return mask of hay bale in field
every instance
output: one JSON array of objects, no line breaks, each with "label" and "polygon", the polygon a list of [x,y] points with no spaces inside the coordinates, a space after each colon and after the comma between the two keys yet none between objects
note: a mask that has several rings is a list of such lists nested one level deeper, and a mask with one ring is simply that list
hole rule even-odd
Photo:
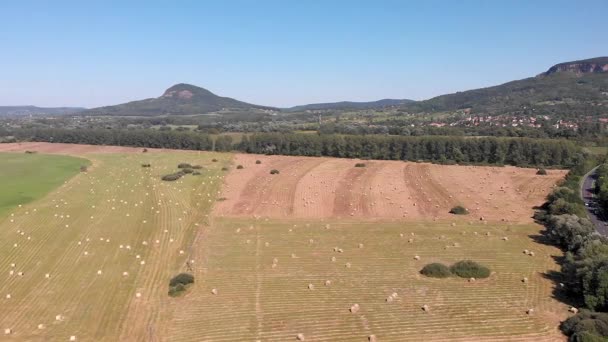
[{"label": "hay bale in field", "polygon": [[76,341],[77,340],[76,336],[70,336],[69,342],[70,341]]},{"label": "hay bale in field", "polygon": [[125,272],[122,273],[123,276],[128,276],[129,274],[129,273],[125,271]]},{"label": "hay bale in field", "polygon": [[529,251],[531,252],[527,255],[531,256],[535,256],[535,253],[533,251]]},{"label": "hay bale in field", "polygon": [[526,312],[529,316],[530,315],[534,313],[534,309],[532,308],[530,308],[526,310]]},{"label": "hay bale in field", "polygon": [[476,278],[472,277],[471,278],[470,277],[468,281],[471,282],[475,282],[476,280]]},{"label": "hay bale in field", "polygon": [[15,263],[11,263],[10,266],[11,268],[15,268],[16,266],[16,264]]},{"label": "hay bale in field", "polygon": [[139,293],[136,293],[136,298],[141,298],[142,294],[141,296],[141,293],[137,292]]},{"label": "hay bale in field", "polygon": [[298,335],[297,333],[296,339],[299,341],[305,341],[305,337],[304,334],[300,333]]},{"label": "hay bale in field", "polygon": [[526,277],[525,276],[522,280],[523,283],[528,283],[528,278]]},{"label": "hay bale in field", "polygon": [[332,280],[326,280],[325,282],[325,286],[330,286],[332,282],[330,281]]},{"label": "hay bale in field", "polygon": [[179,253],[181,255],[183,255],[185,252],[182,250],[180,250]]},{"label": "hay bale in field", "polygon": [[416,255],[414,256],[414,260],[420,260],[420,256]]},{"label": "hay bale in field", "polygon": [[526,249],[522,252],[527,255],[528,253],[529,255],[529,250]]},{"label": "hay bale in field", "polygon": [[55,318],[56,321],[63,321],[64,317],[63,315],[56,315]]},{"label": "hay bale in field", "polygon": [[395,292],[394,291],[391,295],[392,297],[396,299],[397,297],[398,299],[398,294]]},{"label": "hay bale in field", "polygon": [[311,282],[311,284],[308,284],[308,289],[310,290],[314,290],[314,286]]},{"label": "hay bale in field", "polygon": [[358,312],[360,308],[359,304],[354,304],[350,307],[349,311],[352,313],[356,313]]},{"label": "hay bale in field", "polygon": [[335,261],[337,260],[335,256],[331,258],[332,263],[333,262],[337,262]]},{"label": "hay bale in field", "polygon": [[37,328],[40,330],[44,329],[45,327],[45,325],[43,324],[38,324]]},{"label": "hay bale in field", "polygon": [[20,271],[22,272],[18,272],[18,276],[24,276],[24,272]]},{"label": "hay bale in field", "polygon": [[7,294],[6,297],[6,299],[11,299],[11,294]]},{"label": "hay bale in field", "polygon": [[338,249],[338,253],[343,253],[343,249],[339,248],[341,249]]},{"label": "hay bale in field", "polygon": [[102,270],[98,270],[97,273],[97,275],[101,275],[102,274]]},{"label": "hay bale in field", "polygon": [[345,265],[346,268],[351,268],[351,263],[349,262],[348,261]]},{"label": "hay bale in field", "polygon": [[378,341],[376,336],[374,335],[369,335],[368,338],[368,342],[376,342]]},{"label": "hay bale in field", "polygon": [[9,335],[13,333],[12,329],[8,328],[5,328],[4,330],[4,334],[7,335]]},{"label": "hay bale in field", "polygon": [[502,237],[503,242],[504,241],[508,241],[509,240],[508,237],[504,236],[506,237]]},{"label": "hay bale in field", "polygon": [[578,309],[574,307],[571,307],[567,310],[572,313],[577,314],[579,310]]},{"label": "hay bale in field", "polygon": [[385,300],[388,304],[389,303],[393,301],[393,297],[392,296],[388,296]]},{"label": "hay bale in field", "polygon": [[426,312],[430,311],[430,307],[429,306],[425,304],[425,305],[422,306],[421,309]]},{"label": "hay bale in field", "polygon": [[213,295],[217,295],[218,294],[218,290],[214,288],[211,290],[211,292]]},{"label": "hay bale in field", "polygon": [[10,270],[9,273],[9,275],[12,275],[10,276],[14,275],[14,271],[12,270]]}]

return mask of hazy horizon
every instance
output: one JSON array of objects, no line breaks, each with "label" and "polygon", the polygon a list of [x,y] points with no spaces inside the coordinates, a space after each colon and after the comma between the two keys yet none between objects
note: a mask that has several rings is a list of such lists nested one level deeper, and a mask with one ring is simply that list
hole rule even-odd
[{"label": "hazy horizon", "polygon": [[592,1],[573,11],[566,1],[491,3],[472,1],[459,3],[429,2],[421,5],[396,1],[368,2],[348,1],[320,2],[265,1],[261,3],[236,1],[229,4],[185,2],[180,7],[160,2],[106,2],[96,4],[64,1],[55,3],[27,2],[0,4],[0,34],[5,48],[0,57],[3,76],[0,80],[0,106],[33,105],[43,107],[97,107],[160,96],[165,89],[177,83],[188,83],[205,88],[217,94],[260,105],[287,107],[312,103],[346,101],[373,101],[386,98],[421,100],[448,93],[495,85],[536,75],[557,63],[608,55],[608,50],[589,35],[603,30],[608,2]]}]

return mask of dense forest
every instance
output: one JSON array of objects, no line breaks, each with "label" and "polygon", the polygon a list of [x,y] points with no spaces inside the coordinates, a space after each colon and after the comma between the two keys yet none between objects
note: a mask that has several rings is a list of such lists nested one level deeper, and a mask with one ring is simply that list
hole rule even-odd
[{"label": "dense forest", "polygon": [[93,130],[36,129],[32,130],[19,130],[11,133],[20,140],[52,142],[161,148],[226,151],[235,150],[249,153],[350,158],[421,161],[449,164],[482,164],[523,166],[568,167],[574,165],[583,157],[579,149],[574,143],[564,140],[550,140],[523,138],[501,138],[491,137],[477,138],[434,136],[413,137],[366,135],[333,135],[262,133],[244,136],[241,142],[234,144],[230,136],[220,136],[214,140],[210,135],[193,132],[142,130]]}]

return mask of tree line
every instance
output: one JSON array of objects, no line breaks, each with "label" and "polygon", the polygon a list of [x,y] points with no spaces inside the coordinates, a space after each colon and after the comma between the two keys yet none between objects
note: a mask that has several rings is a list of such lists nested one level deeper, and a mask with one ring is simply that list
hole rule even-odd
[{"label": "tree line", "polygon": [[367,135],[330,135],[308,134],[259,133],[243,137],[240,142],[234,144],[231,136],[212,137],[211,135],[194,132],[162,131],[153,130],[65,129],[23,129],[10,132],[20,140],[66,143],[73,143],[175,149],[229,151],[234,150],[250,153],[307,156],[326,156],[333,157],[389,160],[422,161],[447,164],[506,165],[522,166],[569,167],[577,164],[583,156],[579,148],[572,142],[564,140],[483,137],[479,138],[432,136],[414,137]]}]

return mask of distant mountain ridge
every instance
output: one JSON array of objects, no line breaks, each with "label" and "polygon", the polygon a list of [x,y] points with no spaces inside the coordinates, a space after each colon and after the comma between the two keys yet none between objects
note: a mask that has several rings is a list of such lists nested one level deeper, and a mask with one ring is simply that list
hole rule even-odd
[{"label": "distant mountain ridge", "polygon": [[87,115],[106,115],[129,116],[139,116],[180,115],[205,114],[225,110],[249,110],[256,109],[273,110],[273,107],[260,106],[236,100],[232,98],[219,96],[203,88],[188,84],[180,83],[169,88],[159,97],[130,102],[118,105],[101,107],[84,111],[80,114]]},{"label": "distant mountain ridge", "polygon": [[288,111],[295,111],[318,110],[332,110],[361,109],[370,109],[388,107],[402,105],[409,103],[414,102],[414,100],[404,99],[382,99],[382,100],[366,102],[360,102],[346,101],[327,103],[320,103],[303,105],[295,106],[284,110]]},{"label": "distant mountain ridge", "polygon": [[555,73],[564,72],[569,72],[574,73],[579,75],[593,73],[601,73],[608,72],[608,57],[599,57],[590,59],[568,62],[560,63],[553,66],[547,71],[541,75],[547,76]]},{"label": "distant mountain ridge", "polygon": [[29,105],[27,106],[0,106],[0,116],[17,116],[40,115],[67,115],[76,113],[81,112],[87,108],[73,107],[38,107]]}]

